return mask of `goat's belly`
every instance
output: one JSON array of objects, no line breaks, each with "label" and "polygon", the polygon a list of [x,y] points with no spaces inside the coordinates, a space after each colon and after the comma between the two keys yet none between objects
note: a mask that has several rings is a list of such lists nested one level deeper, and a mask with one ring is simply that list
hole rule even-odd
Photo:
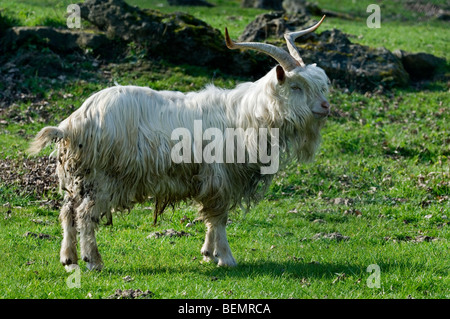
[{"label": "goat's belly", "polygon": [[170,198],[175,201],[196,197],[195,196],[198,188],[196,184],[195,180],[192,176],[188,176],[180,171],[178,175],[176,176],[170,174],[156,177],[157,176],[153,177],[151,182],[142,187],[145,188],[148,196],[155,197]]}]

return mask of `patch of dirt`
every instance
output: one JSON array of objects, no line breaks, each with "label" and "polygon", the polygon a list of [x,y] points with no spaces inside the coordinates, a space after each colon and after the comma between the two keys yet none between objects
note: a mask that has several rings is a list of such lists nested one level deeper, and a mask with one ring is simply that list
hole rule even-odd
[{"label": "patch of dirt", "polygon": [[345,205],[347,206],[352,205],[353,201],[353,199],[349,198],[335,198],[330,200],[330,203],[336,205]]},{"label": "patch of dirt", "polygon": [[424,13],[426,17],[438,17],[445,13],[449,14],[448,13],[448,10],[450,10],[450,6],[447,2],[447,6],[446,4],[442,4],[441,6],[435,5],[437,4],[430,3],[430,1],[420,0],[419,1],[415,0],[409,0],[411,1],[407,1],[404,5],[407,9],[420,13]]},{"label": "patch of dirt", "polygon": [[[28,47],[23,47],[16,51],[6,52],[0,56],[0,83],[2,83],[0,93],[0,109],[9,107],[13,103],[25,102],[28,101],[37,102],[43,99],[45,93],[56,87],[64,87],[65,84],[73,82],[77,80],[98,81],[102,75],[100,67],[101,62],[90,55],[77,53],[64,55],[56,53],[47,48],[40,50]],[[95,67],[90,67],[90,65],[95,65]]]},{"label": "patch of dirt", "polygon": [[350,237],[349,236],[345,236],[339,233],[340,232],[335,232],[333,233],[319,233],[315,234],[312,238],[314,240],[323,239],[327,239],[339,241],[345,241],[350,239]]},{"label": "patch of dirt", "polygon": [[[57,177],[55,173],[56,167],[56,159],[49,157],[39,157],[41,158],[12,159],[4,159],[0,160],[0,184],[19,186],[23,195],[30,195],[39,197],[43,197],[49,192],[57,192],[59,187]],[[44,204],[55,206],[59,205],[54,201],[45,201]]]},{"label": "patch of dirt", "polygon": [[32,232],[27,231],[23,236],[26,237],[32,237],[40,239],[50,239],[53,237],[50,235],[41,233],[37,234]]},{"label": "patch of dirt", "polygon": [[144,292],[139,289],[127,289],[125,290],[117,289],[114,294],[106,298],[109,299],[148,299],[153,297],[154,293],[148,290],[144,291]]},{"label": "patch of dirt", "polygon": [[389,241],[395,242],[404,241],[415,243],[428,242],[436,241],[439,239],[434,237],[429,236],[419,235],[414,238],[410,236],[406,236],[399,238],[392,238],[388,236],[384,238],[384,240]]},{"label": "patch of dirt", "polygon": [[160,232],[159,231],[151,233],[146,237],[150,239],[152,238],[171,237],[187,237],[192,235],[188,233],[183,231],[177,231],[173,229],[167,229],[169,230],[164,230]]}]

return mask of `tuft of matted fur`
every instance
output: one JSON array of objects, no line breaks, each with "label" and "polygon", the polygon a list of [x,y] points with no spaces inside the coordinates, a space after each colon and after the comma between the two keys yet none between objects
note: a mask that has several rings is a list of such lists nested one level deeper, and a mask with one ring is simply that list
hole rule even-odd
[{"label": "tuft of matted fur", "polygon": [[[77,263],[76,247],[73,247],[73,224],[82,235],[81,242],[82,258],[87,261],[90,268],[101,269],[102,262],[96,246],[94,232],[100,218],[105,214],[111,220],[111,212],[131,209],[135,203],[147,201],[151,197],[155,199],[155,220],[167,206],[189,198],[201,204],[200,213],[209,229],[202,251],[206,259],[218,259],[220,265],[234,265],[235,261],[228,246],[225,233],[226,217],[230,209],[242,202],[249,204],[263,194],[273,178],[273,174],[261,174],[262,163],[174,163],[171,158],[171,151],[176,142],[170,139],[172,132],[178,128],[186,128],[194,135],[194,121],[201,120],[203,129],[218,128],[222,133],[227,128],[275,128],[279,129],[279,143],[281,162],[285,163],[295,155],[300,161],[311,161],[320,143],[320,130],[325,120],[313,117],[312,110],[316,104],[324,100],[328,89],[328,79],[323,70],[313,65],[286,72],[286,80],[281,83],[277,78],[275,68],[258,81],[240,84],[233,90],[221,89],[209,84],[203,91],[186,93],[167,91],[156,91],[149,88],[133,86],[116,86],[102,90],[88,98],[83,105],[57,127],[45,127],[36,137],[30,148],[30,152],[35,154],[53,140],[57,145],[57,171],[61,189],[67,193],[60,217],[65,234],[61,254],[61,262],[65,265]],[[257,136],[250,134],[243,140],[248,153],[259,151]],[[268,144],[275,140],[269,137]]]},{"label": "tuft of matted fur", "polygon": [[35,155],[39,153],[43,148],[52,142],[56,142],[64,138],[64,132],[60,129],[56,127],[52,127],[50,126],[42,129],[37,135],[33,141],[30,145],[28,149],[28,153],[31,155]]}]

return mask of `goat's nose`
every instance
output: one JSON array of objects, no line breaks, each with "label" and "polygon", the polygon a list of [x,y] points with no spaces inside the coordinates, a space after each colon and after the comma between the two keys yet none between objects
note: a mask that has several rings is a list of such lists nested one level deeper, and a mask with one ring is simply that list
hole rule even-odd
[{"label": "goat's nose", "polygon": [[328,101],[323,101],[321,104],[321,106],[325,109],[329,109],[330,107],[330,103],[329,105]]}]

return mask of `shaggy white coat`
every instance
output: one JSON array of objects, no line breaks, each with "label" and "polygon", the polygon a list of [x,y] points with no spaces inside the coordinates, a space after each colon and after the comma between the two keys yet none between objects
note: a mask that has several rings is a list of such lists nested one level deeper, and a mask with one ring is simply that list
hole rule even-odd
[{"label": "shaggy white coat", "polygon": [[[287,72],[284,81],[278,80],[275,68],[258,81],[241,84],[231,91],[210,85],[200,92],[185,93],[168,91],[156,91],[146,87],[128,86],[111,87],[94,94],[85,101],[81,107],[56,127],[46,127],[39,132],[30,148],[30,153],[35,154],[51,141],[57,142],[57,172],[61,188],[66,194],[60,217],[64,233],[61,251],[61,261],[63,265],[76,264],[78,259],[76,248],[76,233],[80,232],[81,255],[91,269],[101,269],[103,264],[96,245],[95,230],[100,219],[104,214],[111,222],[111,212],[131,209],[135,203],[147,201],[151,196],[155,201],[155,220],[167,205],[186,199],[193,199],[201,205],[199,212],[208,227],[202,253],[206,260],[215,260],[221,265],[236,265],[226,238],[225,227],[229,210],[243,201],[247,204],[261,196],[274,175],[261,175],[260,170],[262,163],[185,163],[175,164],[171,159],[171,150],[177,141],[170,140],[172,131],[181,127],[193,131],[194,120],[201,120],[204,130],[210,127],[219,128],[223,133],[226,128],[268,128],[279,128],[281,162],[295,156],[301,161],[308,161],[312,159],[320,142],[320,130],[325,120],[314,118],[312,110],[325,100],[328,88],[328,79],[324,71],[314,65]],[[248,151],[258,152],[257,136],[247,136],[245,142]]]}]

